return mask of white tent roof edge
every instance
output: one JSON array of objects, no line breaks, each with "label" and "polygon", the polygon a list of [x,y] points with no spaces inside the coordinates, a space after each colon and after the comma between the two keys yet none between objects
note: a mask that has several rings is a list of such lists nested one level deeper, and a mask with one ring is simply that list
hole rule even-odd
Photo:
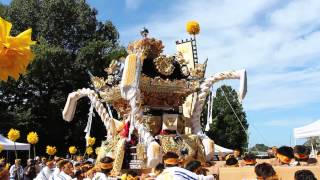
[{"label": "white tent roof edge", "polygon": [[6,150],[15,150],[15,146],[16,146],[16,150],[30,150],[30,144],[24,143],[22,143],[16,142],[14,146],[14,142],[12,141],[0,134],[0,144],[3,145],[5,151]]},{"label": "white tent roof edge", "polygon": [[299,139],[311,137],[320,136],[320,119],[318,120],[313,122],[307,125],[301,127],[295,128],[293,130],[294,137],[295,139]]},{"label": "white tent roof edge", "polygon": [[233,150],[226,148],[223,147],[216,144],[215,143],[214,148],[215,153],[220,153],[218,152],[227,153],[232,153],[233,151]]}]

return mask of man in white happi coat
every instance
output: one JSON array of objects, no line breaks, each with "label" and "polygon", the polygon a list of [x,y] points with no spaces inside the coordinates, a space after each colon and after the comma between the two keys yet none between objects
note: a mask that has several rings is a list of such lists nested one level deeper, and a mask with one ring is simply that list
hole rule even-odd
[{"label": "man in white happi coat", "polygon": [[54,180],[76,180],[76,178],[74,179],[72,178],[73,172],[73,167],[72,163],[68,160],[63,160],[59,162],[60,172],[56,177],[56,179],[54,176]]},{"label": "man in white happi coat", "polygon": [[53,161],[50,161],[46,162],[46,167],[45,165],[34,180],[49,180],[53,173],[55,169],[54,167],[54,163]]},{"label": "man in white happi coat", "polygon": [[111,171],[113,167],[113,159],[111,157],[105,156],[107,157],[102,158],[99,163],[99,168],[100,166],[101,171],[96,173],[92,179],[93,180],[114,180],[112,179],[116,180],[118,178],[111,177],[107,177],[109,176]]},{"label": "man in white happi coat", "polygon": [[170,168],[166,168],[156,179],[157,180],[215,180],[215,177],[212,175],[206,176],[202,175],[198,175],[190,171],[183,168],[177,167],[168,167]]}]

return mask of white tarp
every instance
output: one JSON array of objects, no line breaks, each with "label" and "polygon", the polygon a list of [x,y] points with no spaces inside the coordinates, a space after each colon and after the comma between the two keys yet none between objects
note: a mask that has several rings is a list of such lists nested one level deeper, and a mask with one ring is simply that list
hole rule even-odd
[{"label": "white tarp", "polygon": [[302,127],[296,128],[294,128],[294,137],[295,139],[304,138],[312,137],[316,136],[320,136],[320,120],[319,120],[317,121],[316,121],[312,123]]},{"label": "white tarp", "polygon": [[227,153],[232,153],[233,151],[233,150],[225,148],[216,144],[215,143],[214,148],[215,153],[220,153],[218,152]]},{"label": "white tarp", "polygon": [[[14,143],[14,142],[6,138],[0,134],[0,144],[3,145],[5,151],[6,150],[15,150]],[[16,150],[30,150],[30,144],[22,143],[20,143],[16,142],[15,144],[16,146]]]}]

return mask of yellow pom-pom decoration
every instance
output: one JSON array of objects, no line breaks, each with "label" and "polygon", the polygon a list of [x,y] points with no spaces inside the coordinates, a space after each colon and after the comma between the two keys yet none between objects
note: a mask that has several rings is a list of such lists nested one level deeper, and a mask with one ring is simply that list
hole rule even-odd
[{"label": "yellow pom-pom decoration", "polygon": [[70,146],[69,149],[69,153],[72,154],[76,154],[77,150],[78,149],[74,146]]},{"label": "yellow pom-pom decoration", "polygon": [[10,22],[6,21],[0,17],[0,80],[6,81],[9,75],[15,79],[19,79],[19,75],[25,72],[28,65],[32,60],[34,56],[30,48],[30,45],[34,45],[36,42],[31,40],[32,29],[29,29],[21,33],[15,37],[9,35],[12,27],[12,25]]},{"label": "yellow pom-pom decoration", "polygon": [[56,154],[57,150],[55,146],[49,146],[49,144],[46,148],[46,153],[51,156]]},{"label": "yellow pom-pom decoration", "polygon": [[93,146],[95,144],[96,138],[94,137],[89,137],[88,140],[88,144],[89,146]]},{"label": "yellow pom-pom decoration", "polygon": [[0,154],[4,149],[4,147],[1,143],[0,146]]},{"label": "yellow pom-pom decoration", "polygon": [[86,154],[91,155],[93,152],[92,146],[91,148],[90,146],[86,148]]},{"label": "yellow pom-pom decoration", "polygon": [[18,139],[20,138],[20,131],[12,128],[8,133],[8,139],[9,139],[14,142]]},{"label": "yellow pom-pom decoration", "polygon": [[37,144],[39,140],[39,138],[36,132],[31,132],[27,135],[27,139],[28,143],[33,144]]},{"label": "yellow pom-pom decoration", "polygon": [[194,21],[189,21],[188,23],[187,21],[186,28],[187,32],[192,35],[195,35],[199,33],[200,31],[200,27],[198,22]]}]

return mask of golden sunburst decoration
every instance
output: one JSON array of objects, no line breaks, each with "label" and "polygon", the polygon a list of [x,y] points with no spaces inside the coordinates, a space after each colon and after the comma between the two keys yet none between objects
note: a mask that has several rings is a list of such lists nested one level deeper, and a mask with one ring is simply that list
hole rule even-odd
[{"label": "golden sunburst decoration", "polygon": [[154,64],[158,72],[163,75],[167,76],[171,75],[174,71],[175,68],[173,64],[174,57],[167,57],[163,55],[161,55],[155,59],[154,60]]},{"label": "golden sunburst decoration", "polygon": [[19,79],[19,74],[25,73],[27,66],[32,60],[34,56],[29,45],[33,45],[37,42],[31,40],[32,29],[29,29],[21,33],[15,37],[10,36],[10,32],[12,27],[11,23],[5,20],[0,17],[0,80],[6,81],[10,75],[12,77],[15,79]]}]

